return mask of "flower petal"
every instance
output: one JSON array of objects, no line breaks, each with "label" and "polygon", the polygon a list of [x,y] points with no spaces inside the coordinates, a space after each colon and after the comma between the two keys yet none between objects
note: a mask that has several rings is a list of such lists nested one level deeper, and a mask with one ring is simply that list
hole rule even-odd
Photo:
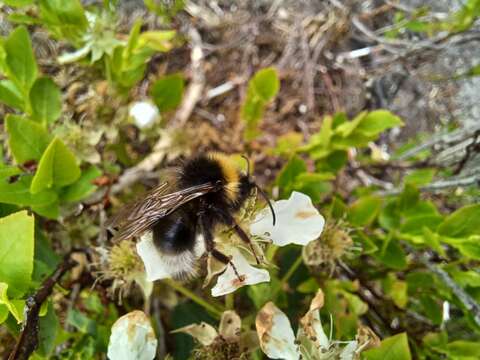
[{"label": "flower petal", "polygon": [[235,311],[229,310],[230,311],[225,311],[222,315],[219,327],[219,334],[227,341],[231,342],[235,342],[239,340],[239,336],[241,332],[241,319]]},{"label": "flower petal", "polygon": [[256,319],[256,328],[262,350],[268,357],[273,359],[298,360],[300,355],[297,347],[295,344],[295,337],[289,321],[286,315],[271,302],[269,302],[258,312]]},{"label": "flower petal", "polygon": [[129,110],[129,114],[133,119],[135,125],[140,128],[145,128],[150,126],[159,118],[159,113],[157,107],[153,104],[149,102],[145,101],[140,101],[132,104]]},{"label": "flower petal", "polygon": [[270,276],[267,270],[263,269],[259,269],[251,266],[245,258],[236,248],[232,253],[232,261],[236,268],[241,279],[236,275],[231,265],[228,265],[224,273],[217,278],[217,283],[211,290],[212,296],[221,296],[233,292],[237,289],[246,285],[251,285],[263,282],[266,282],[270,281]]},{"label": "flower petal", "polygon": [[320,317],[319,310],[323,307],[324,303],[324,296],[323,292],[320,288],[317,292],[310,305],[309,311],[300,319],[301,328],[299,332],[299,336],[305,336],[311,341],[312,341],[316,348],[326,350],[330,348],[330,342],[328,338],[323,329]]},{"label": "flower petal", "polygon": [[356,341],[349,341],[345,347],[343,349],[339,356],[340,356],[340,360],[354,360],[354,359],[358,345],[358,342]]},{"label": "flower petal", "polygon": [[150,360],[155,358],[157,344],[157,340],[155,334],[148,318],[142,311],[135,310],[121,317],[113,324],[108,349],[108,358],[111,360],[129,360],[133,359],[142,360]]},{"label": "flower petal", "polygon": [[155,246],[153,242],[153,238],[151,233],[147,233],[141,237],[141,241],[136,244],[137,253],[141,258],[144,264],[146,273],[146,277],[148,281],[153,281],[159,279],[170,278],[171,275],[167,268],[163,263],[162,256],[159,252]]},{"label": "flower petal", "polygon": [[204,322],[199,323],[201,324],[193,324],[171,331],[171,333],[185,333],[190,335],[198,341],[204,346],[208,346],[213,343],[213,341],[217,338],[218,334],[214,327]]},{"label": "flower petal", "polygon": [[306,195],[302,193],[293,191],[288,200],[282,200],[274,202],[273,205],[276,217],[276,224],[273,225],[272,215],[268,207],[262,210],[256,217],[254,221],[250,226],[250,233],[254,235],[270,238],[275,245],[282,246],[289,244],[294,244],[305,245],[319,237],[324,228],[325,220],[323,217],[313,205],[311,199]]}]

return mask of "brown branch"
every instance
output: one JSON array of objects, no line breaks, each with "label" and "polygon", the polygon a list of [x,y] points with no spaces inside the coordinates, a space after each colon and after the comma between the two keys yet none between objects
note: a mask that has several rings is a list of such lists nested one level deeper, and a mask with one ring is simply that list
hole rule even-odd
[{"label": "brown branch", "polygon": [[33,352],[38,347],[39,313],[42,305],[51,294],[54,286],[57,284],[63,275],[77,264],[71,257],[71,253],[68,253],[51,276],[44,280],[41,286],[34,295],[27,299],[26,304],[26,313],[21,332],[14,349],[9,355],[8,360],[27,360]]},{"label": "brown branch", "polygon": [[473,136],[473,141],[466,147],[466,151],[465,155],[459,163],[457,167],[453,173],[454,175],[458,175],[463,169],[468,161],[471,157],[473,153],[478,152],[480,151],[480,143],[477,143],[477,141],[480,136],[480,129],[479,129],[477,130],[476,130]]}]

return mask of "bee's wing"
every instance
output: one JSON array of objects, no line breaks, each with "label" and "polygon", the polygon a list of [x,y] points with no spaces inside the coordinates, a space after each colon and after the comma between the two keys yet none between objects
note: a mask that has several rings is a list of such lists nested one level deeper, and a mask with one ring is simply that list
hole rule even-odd
[{"label": "bee's wing", "polygon": [[177,192],[167,193],[168,188],[168,183],[163,183],[148,193],[141,199],[130,205],[129,204],[107,222],[106,226],[110,228],[115,227],[119,228],[118,232],[114,235],[113,241],[118,241],[141,235],[144,232],[150,228],[161,218],[166,216],[188,202],[215,190],[216,186],[211,183],[207,183],[176,191]]}]

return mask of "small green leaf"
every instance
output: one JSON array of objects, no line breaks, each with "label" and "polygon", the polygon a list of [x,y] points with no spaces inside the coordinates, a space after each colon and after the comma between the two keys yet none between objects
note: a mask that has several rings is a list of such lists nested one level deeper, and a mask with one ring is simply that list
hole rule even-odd
[{"label": "small green leaf", "polygon": [[301,133],[292,131],[280,136],[276,140],[276,146],[271,150],[274,155],[284,156],[288,156],[299,147],[303,140],[303,136]]},{"label": "small green leaf", "polygon": [[339,135],[344,138],[350,136],[353,132],[360,124],[366,116],[367,112],[365,111],[360,113],[352,120],[347,122],[342,123],[341,125],[337,126],[334,132],[334,133]]},{"label": "small green leaf", "polygon": [[41,216],[46,217],[46,218],[55,220],[59,217],[60,211],[59,207],[59,203],[60,202],[56,201],[46,205],[32,205],[31,208],[34,212]]},{"label": "small green leaf", "polygon": [[296,155],[293,155],[287,164],[283,167],[278,176],[276,181],[283,195],[288,196],[293,186],[296,177],[301,174],[306,172],[307,168],[305,162],[301,158]]},{"label": "small green leaf", "polygon": [[361,121],[358,125],[355,130],[367,136],[377,136],[382,132],[390,128],[403,125],[403,123],[399,117],[394,115],[390,112],[386,110],[377,110],[368,113]]},{"label": "small green leaf", "polygon": [[24,110],[24,103],[23,96],[21,92],[12,81],[8,80],[0,80],[0,102],[2,102],[8,106],[20,110]]},{"label": "small green leaf", "polygon": [[257,72],[252,79],[249,84],[254,88],[255,94],[259,96],[264,102],[268,102],[274,98],[278,92],[280,87],[280,81],[279,81],[276,69],[271,67],[262,69]]},{"label": "small green leaf", "polygon": [[16,115],[8,114],[6,118],[6,128],[9,135],[9,147],[17,163],[22,164],[27,161],[32,160],[39,160],[51,139],[50,135],[47,132],[41,125],[25,118]]},{"label": "small green leaf", "polygon": [[400,211],[404,213],[410,210],[416,206],[419,201],[420,197],[419,191],[418,190],[415,186],[408,184],[405,187],[398,200],[398,206]]},{"label": "small green leaf", "polygon": [[279,90],[280,84],[276,70],[270,67],[258,71],[249,82],[246,99],[242,107],[241,114],[242,119],[245,120],[246,124],[245,137],[249,140],[253,139],[258,133],[257,127],[259,122],[263,116],[264,110],[267,104],[275,97]]},{"label": "small green leaf", "polygon": [[25,301],[17,299],[10,299],[7,293],[13,293],[13,291],[8,291],[9,285],[3,282],[0,282],[0,307],[7,307],[7,316],[9,311],[18,322],[19,323],[23,322],[24,314]]},{"label": "small green leaf", "polygon": [[33,270],[34,240],[34,218],[25,211],[21,211],[0,219],[0,279],[10,286],[9,293],[14,297],[20,297],[29,287]]},{"label": "small green leaf", "polygon": [[46,357],[50,356],[55,348],[55,342],[59,328],[59,321],[55,313],[54,307],[52,302],[48,302],[47,313],[43,316],[39,318],[39,345],[36,351],[39,355]]},{"label": "small green leaf", "polygon": [[349,210],[348,219],[351,224],[355,226],[362,226],[371,224],[377,216],[380,210],[383,201],[379,198],[374,196],[367,196],[359,199],[351,205]]},{"label": "small green leaf", "polygon": [[30,191],[32,176],[28,175],[29,176],[22,175],[17,181],[10,183],[7,181],[0,181],[0,203],[11,204],[22,206],[44,206],[52,203],[57,200],[57,194],[51,190],[46,190],[33,195]]},{"label": "small green leaf", "polygon": [[165,52],[170,50],[173,46],[171,40],[173,40],[177,32],[173,30],[167,30],[165,31],[146,31],[140,34],[138,41],[138,47],[136,48],[141,48],[145,46],[157,51],[161,52]]},{"label": "small green leaf", "polygon": [[398,240],[390,237],[384,244],[380,254],[377,255],[378,259],[384,264],[390,268],[397,270],[404,270],[407,266],[407,262],[406,255]]},{"label": "small green leaf", "polygon": [[61,200],[67,202],[76,202],[81,200],[87,197],[91,194],[96,190],[97,186],[91,182],[103,173],[98,168],[94,166],[90,166],[87,170],[83,171],[79,179],[74,183],[66,187],[65,188],[60,196]]},{"label": "small green leaf", "polygon": [[480,204],[476,204],[463,207],[459,209],[447,217],[438,227],[438,234],[449,237],[466,237],[470,235],[480,235]]},{"label": "small green leaf", "polygon": [[3,3],[10,6],[16,7],[20,7],[32,4],[33,2],[33,0],[3,0]]},{"label": "small green leaf", "polygon": [[37,67],[29,35],[27,30],[23,25],[13,30],[4,42],[4,47],[6,55],[5,61],[8,71],[9,78],[21,89],[24,94],[28,94],[30,88],[37,76]]},{"label": "small green leaf", "polygon": [[449,356],[453,359],[465,359],[463,358],[472,359],[478,359],[478,355],[480,354],[480,343],[477,341],[473,341],[457,340],[447,344],[447,349]]},{"label": "small green leaf", "polygon": [[7,306],[2,303],[0,305],[0,325],[7,319],[9,314],[9,310]]},{"label": "small green leaf", "polygon": [[416,186],[420,186],[425,185],[431,182],[435,174],[436,170],[434,169],[430,169],[426,168],[428,169],[422,169],[416,170],[412,172],[405,176],[404,181],[406,183],[411,184]]},{"label": "small green leaf", "polygon": [[71,184],[79,178],[81,174],[80,168],[78,166],[74,155],[63,143],[60,139],[55,138],[49,145],[41,158],[36,172],[31,184],[30,190],[34,195],[42,190],[56,186],[60,187]]},{"label": "small green leaf", "polygon": [[36,80],[30,91],[30,101],[32,109],[32,118],[44,124],[48,124],[58,119],[61,113],[61,94],[59,89],[52,79],[45,77],[41,77]]},{"label": "small green leaf", "polygon": [[150,91],[150,95],[160,111],[160,112],[164,112],[175,109],[180,103],[182,99],[184,88],[184,81],[183,76],[179,73],[165,76],[157,80],[153,85]]},{"label": "small green leaf", "polygon": [[0,164],[0,181],[18,174],[22,173],[22,170],[16,166],[1,166]]},{"label": "small green leaf", "polygon": [[411,360],[411,355],[408,343],[408,339],[406,333],[402,333],[391,337],[384,339],[381,343],[380,347],[372,349],[362,353],[362,358],[366,360]]}]

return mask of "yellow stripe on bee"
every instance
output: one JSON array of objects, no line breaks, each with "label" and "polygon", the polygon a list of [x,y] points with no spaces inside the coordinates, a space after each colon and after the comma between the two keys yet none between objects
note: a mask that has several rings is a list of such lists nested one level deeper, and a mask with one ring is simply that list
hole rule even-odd
[{"label": "yellow stripe on bee", "polygon": [[234,163],[229,157],[224,154],[220,153],[209,153],[209,157],[210,157],[218,162],[221,168],[224,177],[226,181],[226,185],[225,186],[226,190],[226,194],[230,200],[234,201],[237,199],[239,190],[239,172]]}]

